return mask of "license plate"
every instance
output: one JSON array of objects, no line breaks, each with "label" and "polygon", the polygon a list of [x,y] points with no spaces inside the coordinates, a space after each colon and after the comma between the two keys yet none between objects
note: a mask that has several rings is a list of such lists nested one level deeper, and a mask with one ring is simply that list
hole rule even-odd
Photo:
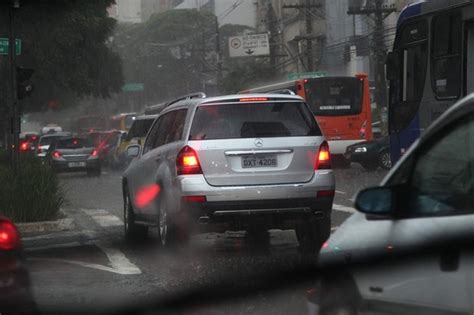
[{"label": "license plate", "polygon": [[84,167],[86,166],[86,162],[69,162],[68,165],[69,168],[78,167]]},{"label": "license plate", "polygon": [[242,168],[254,168],[273,167],[277,167],[277,157],[274,155],[251,155],[249,156],[243,156],[242,159]]}]

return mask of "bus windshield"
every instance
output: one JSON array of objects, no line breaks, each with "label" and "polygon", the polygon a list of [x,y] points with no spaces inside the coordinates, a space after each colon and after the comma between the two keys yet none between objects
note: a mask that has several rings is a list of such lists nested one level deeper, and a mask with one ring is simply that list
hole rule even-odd
[{"label": "bus windshield", "polygon": [[362,108],[363,82],[357,78],[349,77],[327,77],[325,78],[321,78],[309,79],[305,86],[306,100],[311,109],[316,116],[330,116],[353,115],[361,114]]}]

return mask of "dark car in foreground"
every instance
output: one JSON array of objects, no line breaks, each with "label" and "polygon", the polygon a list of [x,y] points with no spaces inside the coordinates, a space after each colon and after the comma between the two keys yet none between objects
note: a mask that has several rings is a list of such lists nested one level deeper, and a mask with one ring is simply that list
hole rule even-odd
[{"label": "dark car in foreground", "polygon": [[20,235],[16,227],[12,221],[0,215],[0,314],[34,313],[35,305],[30,286],[30,278],[28,270],[26,269],[24,256],[22,250]]},{"label": "dark car in foreground", "polygon": [[348,161],[361,164],[365,169],[370,170],[374,170],[380,167],[386,170],[390,169],[392,166],[390,156],[389,141],[389,137],[385,137],[369,141],[359,142],[359,143],[348,146],[344,155],[344,156]]},{"label": "dark car in foreground", "polygon": [[97,149],[93,145],[89,138],[83,137],[62,137],[52,143],[49,148],[47,156],[48,162],[53,169],[58,172],[77,172],[84,171],[91,176],[101,176],[101,166]]}]

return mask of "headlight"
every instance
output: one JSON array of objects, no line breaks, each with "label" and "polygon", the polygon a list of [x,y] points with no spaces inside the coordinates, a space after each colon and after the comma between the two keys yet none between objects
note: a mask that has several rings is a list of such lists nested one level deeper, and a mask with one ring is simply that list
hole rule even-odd
[{"label": "headlight", "polygon": [[356,153],[363,153],[367,152],[367,148],[365,147],[358,147],[353,151]]}]

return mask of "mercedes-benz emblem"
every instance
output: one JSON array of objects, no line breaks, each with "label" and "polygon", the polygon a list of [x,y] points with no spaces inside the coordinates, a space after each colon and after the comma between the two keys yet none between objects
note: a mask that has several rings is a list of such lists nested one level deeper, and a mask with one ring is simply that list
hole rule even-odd
[{"label": "mercedes-benz emblem", "polygon": [[263,140],[261,139],[256,139],[254,143],[256,147],[262,147],[263,145]]}]

